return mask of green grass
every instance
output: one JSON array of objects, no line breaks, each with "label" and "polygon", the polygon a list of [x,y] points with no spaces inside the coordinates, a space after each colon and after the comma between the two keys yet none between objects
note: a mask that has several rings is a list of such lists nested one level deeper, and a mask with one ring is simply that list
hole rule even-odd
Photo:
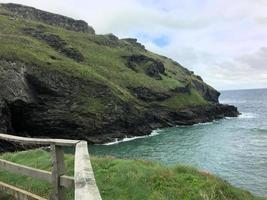
[{"label": "green grass", "polygon": [[0,199],[3,200],[17,200],[15,198],[9,195],[5,194],[0,194]]},{"label": "green grass", "polygon": [[[246,191],[232,186],[221,179],[207,173],[199,171],[191,167],[178,165],[172,167],[168,167],[159,163],[140,160],[129,160],[117,159],[110,157],[92,157],[91,159],[97,183],[103,200],[142,200],[187,200],[259,200],[264,198],[256,197]],[[43,150],[39,149],[22,152],[3,154],[0,158],[21,164],[45,170],[50,170],[51,159],[49,153]],[[0,180],[6,183],[19,187],[48,198],[51,190],[51,185],[41,181],[23,176],[18,175],[1,170],[0,173]],[[72,155],[66,154],[65,161],[68,175],[73,175],[73,165],[74,161]],[[73,190],[68,190],[68,199],[73,199]]]},{"label": "green grass", "polygon": [[206,105],[208,104],[207,100],[206,102],[200,94],[194,90],[193,89],[190,93],[182,94],[178,94],[166,100],[167,101],[162,102],[162,105],[175,109],[180,109],[188,107],[186,106],[199,105]]}]

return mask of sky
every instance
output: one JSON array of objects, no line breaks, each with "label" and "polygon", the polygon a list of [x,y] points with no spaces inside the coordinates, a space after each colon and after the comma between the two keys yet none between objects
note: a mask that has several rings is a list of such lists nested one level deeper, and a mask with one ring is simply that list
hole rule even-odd
[{"label": "sky", "polygon": [[78,19],[83,19],[94,28],[97,34],[103,34],[112,33],[121,38],[130,37],[137,38],[139,42],[143,43],[147,49],[173,59],[202,77],[207,83],[220,90],[256,88],[267,88],[267,0],[167,0],[84,0],[47,0],[43,1],[39,0],[0,0],[1,3],[19,3],[35,7],[44,10],[64,15]]}]

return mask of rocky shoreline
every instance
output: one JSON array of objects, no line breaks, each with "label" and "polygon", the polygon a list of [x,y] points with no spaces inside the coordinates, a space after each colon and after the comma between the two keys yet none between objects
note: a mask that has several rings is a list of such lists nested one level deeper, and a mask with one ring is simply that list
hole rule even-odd
[{"label": "rocky shoreline", "polygon": [[[210,122],[228,117],[236,117],[240,114],[235,106],[228,105],[222,104],[215,104],[201,107],[199,106],[182,110],[180,112],[162,111],[155,109],[152,113],[156,114],[156,116],[152,116],[148,118],[137,120],[144,123],[137,124],[127,128],[126,130],[125,127],[110,127],[113,132],[106,130],[97,130],[105,134],[99,135],[97,134],[93,136],[89,137],[85,136],[79,138],[86,140],[91,144],[103,144],[113,142],[117,140],[121,140],[125,138],[130,138],[134,137],[150,135],[152,131],[161,128],[173,127],[178,125],[189,126],[200,123]],[[0,140],[0,152],[10,152],[14,151],[35,148],[39,146],[25,146]],[[36,136],[12,132],[9,134],[14,134],[31,137],[36,137]],[[52,135],[49,137],[56,138],[61,137],[56,135]],[[46,138],[46,136],[40,136],[39,137]]]},{"label": "rocky shoreline", "polygon": [[129,138],[139,136],[145,136],[151,134],[152,131],[157,129],[164,128],[173,127],[181,125],[186,126],[190,126],[196,124],[210,122],[228,117],[236,117],[240,114],[236,106],[221,104],[214,104],[203,106],[198,106],[187,108],[177,112],[173,112],[173,111],[156,108],[152,111],[150,111],[151,116],[147,116],[147,117],[139,120],[139,122],[143,122],[132,126],[120,133],[120,128],[122,131],[124,127],[112,127],[113,130],[117,130],[112,133],[104,130],[101,132],[106,134],[101,135],[101,137],[94,136],[93,138],[88,138],[92,143],[96,144],[100,144],[112,142],[116,140],[120,140],[125,138],[125,137]]}]

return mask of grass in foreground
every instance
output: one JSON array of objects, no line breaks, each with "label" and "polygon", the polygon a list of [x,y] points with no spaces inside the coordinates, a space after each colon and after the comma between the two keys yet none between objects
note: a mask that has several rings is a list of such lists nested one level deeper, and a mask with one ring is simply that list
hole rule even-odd
[{"label": "grass in foreground", "polygon": [[[158,163],[148,161],[136,160],[125,160],[108,157],[92,157],[91,159],[97,183],[103,200],[181,200],[258,200],[263,199],[254,196],[248,192],[232,186],[228,183],[212,175],[206,173],[200,172],[193,168],[186,166],[182,166],[168,167]],[[45,170],[50,170],[51,160],[50,153],[43,150],[39,149],[22,152],[3,154],[0,158],[21,164]],[[51,190],[50,184],[27,177],[10,173],[6,171],[0,170],[0,180],[6,183],[11,184],[48,198]],[[65,162],[68,175],[73,175],[73,165],[74,161],[72,155],[65,155]],[[73,190],[68,190],[68,199],[73,199]]]}]

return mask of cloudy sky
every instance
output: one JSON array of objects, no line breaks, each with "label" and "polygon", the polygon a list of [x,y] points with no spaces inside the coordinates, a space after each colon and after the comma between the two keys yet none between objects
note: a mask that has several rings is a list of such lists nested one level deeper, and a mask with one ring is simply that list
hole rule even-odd
[{"label": "cloudy sky", "polygon": [[267,88],[267,0],[170,0],[166,1],[162,0],[48,0],[43,1],[39,0],[0,0],[3,3],[11,2],[29,5],[41,9],[69,16],[87,21],[89,25],[93,26],[97,34],[113,33],[121,38],[126,37],[132,37],[136,38],[145,45],[147,49],[167,56],[177,61],[197,74],[201,75],[205,81],[218,89]]}]

